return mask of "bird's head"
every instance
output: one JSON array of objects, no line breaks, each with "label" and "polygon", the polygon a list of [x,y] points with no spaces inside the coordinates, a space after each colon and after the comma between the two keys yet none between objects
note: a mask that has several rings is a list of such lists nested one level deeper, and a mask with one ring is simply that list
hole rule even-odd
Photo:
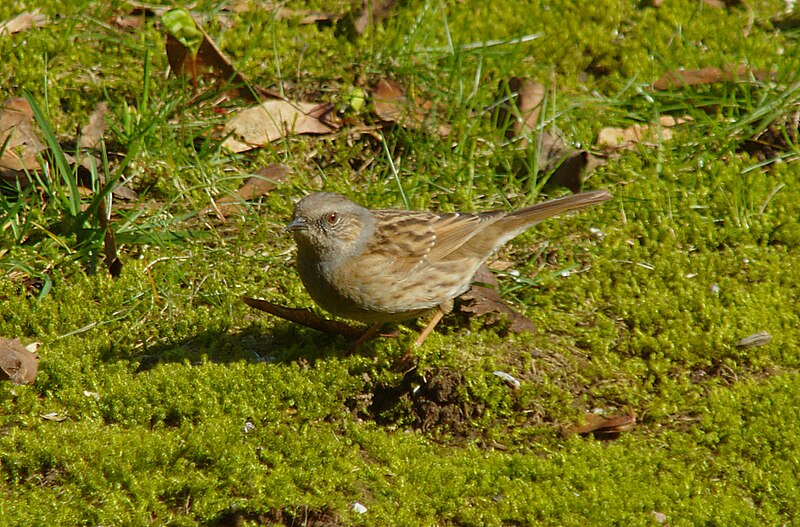
[{"label": "bird's head", "polygon": [[291,231],[300,248],[313,250],[318,256],[332,258],[355,254],[364,244],[373,222],[369,210],[338,194],[321,192],[308,195],[299,201],[295,207],[292,220],[283,230]]}]

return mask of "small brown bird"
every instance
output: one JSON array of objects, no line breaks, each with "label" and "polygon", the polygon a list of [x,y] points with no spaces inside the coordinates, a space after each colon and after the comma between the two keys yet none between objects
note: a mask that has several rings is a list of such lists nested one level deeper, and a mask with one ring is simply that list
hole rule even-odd
[{"label": "small brown bird", "polygon": [[369,331],[357,342],[356,346],[374,335],[383,323],[411,319],[435,309],[434,317],[414,344],[420,345],[443,315],[452,309],[453,299],[468,290],[476,270],[493,253],[508,241],[542,220],[561,213],[605,202],[613,196],[606,189],[575,194],[545,202],[513,212],[498,210],[480,213],[437,213],[401,210],[369,210],[341,195],[330,193],[314,193],[297,202],[292,220],[284,230],[292,231],[298,247],[297,263],[301,280],[313,300],[324,309],[337,316],[373,324]]}]

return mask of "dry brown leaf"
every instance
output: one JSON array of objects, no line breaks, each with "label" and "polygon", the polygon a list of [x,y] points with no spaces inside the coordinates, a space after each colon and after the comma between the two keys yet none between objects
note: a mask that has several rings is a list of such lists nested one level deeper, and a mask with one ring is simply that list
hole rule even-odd
[{"label": "dry brown leaf", "polygon": [[39,169],[38,154],[46,149],[33,132],[33,112],[28,102],[23,98],[13,98],[4,101],[0,110],[0,146],[5,145],[5,149],[0,157],[0,170],[13,170],[18,171]]},{"label": "dry brown leaf", "polygon": [[174,73],[191,78],[196,85],[201,76],[211,77],[226,83],[232,83],[233,87],[232,91],[236,92],[238,96],[251,101],[257,102],[264,99],[279,98],[280,94],[254,85],[248,78],[234,67],[231,62],[217,46],[199,23],[195,20],[196,27],[202,33],[203,39],[196,56],[171,34],[167,31],[166,50],[169,64]]},{"label": "dry brown leaf", "polygon": [[47,18],[38,8],[30,12],[24,12],[9,20],[1,24],[0,25],[0,35],[7,34],[14,34],[35,27],[40,27],[46,24]]},{"label": "dry brown leaf", "polygon": [[96,147],[104,135],[107,124],[105,118],[109,108],[105,102],[99,102],[90,116],[89,121],[86,126],[82,129],[78,142],[78,148],[92,149]]},{"label": "dry brown leaf", "polygon": [[715,67],[709,67],[687,70],[674,70],[666,73],[652,84],[655,90],[665,90],[712,83],[741,81],[749,79],[751,75],[756,79],[761,80],[769,79],[775,76],[775,72],[766,72],[754,70],[743,64],[736,65],[726,65],[721,68]]},{"label": "dry brown leaf", "polygon": [[[376,84],[372,94],[372,99],[378,118],[385,122],[397,124],[405,128],[422,129],[425,125],[432,108],[432,102],[418,99],[409,100],[404,89],[395,81],[390,79],[380,79]],[[439,135],[446,136],[450,134],[450,126],[446,124],[439,124],[437,131]]]},{"label": "dry brown leaf", "polygon": [[357,339],[362,336],[365,332],[364,330],[341,322],[319,318],[314,312],[309,309],[301,309],[282,306],[264,300],[245,297],[241,297],[242,301],[249,306],[282,318],[325,333],[341,335],[351,339]]},{"label": "dry brown leaf", "polygon": [[40,169],[39,154],[46,149],[33,132],[33,112],[28,102],[23,98],[13,98],[4,101],[0,110],[0,150],[5,146],[0,156],[0,181],[4,180],[14,184],[18,183],[24,187],[30,183],[26,173]]},{"label": "dry brown leaf", "polygon": [[[511,101],[498,107],[498,125],[502,126],[509,125],[505,132],[507,138],[511,139],[516,137],[525,136],[535,131],[539,125],[539,116],[546,93],[546,87],[542,84],[527,78],[514,77],[508,80],[508,89],[511,93]],[[526,144],[527,139],[523,139],[523,149]],[[505,92],[504,88],[501,83],[500,91]]]},{"label": "dry brown leaf", "polygon": [[66,415],[55,412],[51,412],[49,413],[40,415],[41,418],[48,421],[62,422],[68,419]]},{"label": "dry brown leaf", "polygon": [[397,3],[397,0],[364,0],[362,9],[355,17],[353,24],[353,28],[358,35],[363,35],[369,26],[377,24],[389,16]]},{"label": "dry brown leaf", "polygon": [[213,206],[207,207],[201,211],[202,215],[215,209],[223,220],[221,209],[242,208],[242,201],[247,201],[256,199],[268,193],[275,188],[280,183],[286,181],[289,177],[289,169],[286,165],[280,164],[271,164],[258,170],[256,175],[250,178],[232,195],[224,196],[216,201]]},{"label": "dry brown leaf", "polygon": [[740,145],[739,150],[746,152],[760,161],[767,161],[770,165],[776,160],[782,158],[786,152],[793,151],[800,138],[800,111],[790,111],[779,116],[763,130]]},{"label": "dry brown leaf", "polygon": [[624,415],[617,415],[608,417],[591,412],[587,412],[584,416],[584,424],[580,425],[574,425],[566,429],[566,434],[593,435],[596,439],[605,440],[615,439],[623,432],[631,431],[634,427],[636,422],[636,417],[632,410],[629,406],[629,413]]},{"label": "dry brown leaf", "polygon": [[334,106],[328,103],[321,104],[280,100],[269,100],[259,105],[242,110],[232,117],[226,125],[223,132],[226,137],[222,146],[233,152],[241,152],[264,146],[280,138],[293,134],[326,134],[338,130],[338,124],[332,121],[330,113]]},{"label": "dry brown leaf", "polygon": [[635,124],[626,128],[607,127],[599,131],[596,145],[614,150],[629,149],[640,143],[655,143],[659,141],[667,141],[673,138],[673,133],[671,128],[691,120],[691,117],[675,118],[671,116],[661,116],[658,121],[658,125],[645,124],[645,125]]},{"label": "dry brown leaf", "polygon": [[33,383],[37,375],[39,359],[37,355],[27,349],[21,343],[18,339],[10,339],[0,338],[0,380],[9,380],[16,385]]},{"label": "dry brown leaf", "polygon": [[473,283],[470,289],[459,297],[459,311],[467,313],[471,316],[486,316],[488,324],[493,324],[506,317],[510,323],[509,330],[515,333],[534,332],[535,326],[533,322],[510,307],[500,296],[497,291],[497,281],[487,266],[483,264],[478,270],[473,278]]},{"label": "dry brown leaf", "polygon": [[[514,77],[508,80],[509,101],[497,108],[497,125],[505,128],[506,137],[510,139],[517,138],[516,147],[522,150],[528,149],[530,136],[541,126],[540,114],[547,91],[545,85],[527,78]],[[580,191],[586,174],[601,162],[584,150],[578,150],[570,146],[559,132],[552,127],[539,133],[538,140],[539,155],[538,160],[538,172],[551,173],[547,186],[565,187],[574,192]],[[499,96],[503,97],[507,95],[505,87],[501,83]]]}]

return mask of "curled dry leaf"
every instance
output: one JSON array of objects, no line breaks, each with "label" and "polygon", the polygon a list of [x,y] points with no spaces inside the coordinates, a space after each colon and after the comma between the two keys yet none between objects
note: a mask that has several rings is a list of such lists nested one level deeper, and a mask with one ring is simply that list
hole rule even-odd
[{"label": "curled dry leaf", "polygon": [[736,346],[739,348],[746,348],[757,347],[766,345],[770,343],[772,338],[770,334],[765,331],[763,331],[744,338],[737,342]]},{"label": "curled dry leaf", "polygon": [[33,132],[33,112],[29,103],[23,98],[13,98],[4,101],[0,110],[0,148],[5,147],[0,156],[0,179],[14,181],[19,178],[20,182],[27,185],[27,180],[24,176],[24,171],[33,171],[39,168],[38,155],[46,149]]},{"label": "curled dry leaf", "polygon": [[47,18],[38,8],[30,12],[24,12],[9,20],[0,24],[0,35],[7,34],[13,34],[27,30],[31,28],[44,26],[47,22]]},{"label": "curled dry leaf", "polygon": [[667,72],[652,85],[655,90],[666,90],[698,85],[725,82],[748,80],[751,76],[758,80],[766,80],[774,77],[776,73],[754,70],[743,64],[736,65],[726,65],[721,68],[713,67],[685,70],[680,69]]},{"label": "curled dry leaf", "polygon": [[[334,22],[340,19],[342,15],[337,13],[316,11],[301,9],[294,9],[283,6],[275,6],[272,12],[277,20],[290,20],[299,25],[304,25],[327,22]],[[254,9],[256,7],[249,0],[240,1],[232,8],[236,12],[246,12]]]},{"label": "curled dry leaf", "polygon": [[656,143],[662,141],[666,141],[672,138],[672,128],[676,126],[690,121],[692,117],[675,118],[671,116],[661,116],[658,121],[658,125],[642,125],[636,124],[626,128],[607,127],[600,130],[597,141],[598,146],[608,148],[614,150],[629,149],[640,143]]},{"label": "curled dry leaf", "polygon": [[294,322],[319,331],[330,334],[342,335],[350,339],[358,339],[364,334],[364,330],[341,322],[331,320],[323,319],[319,317],[309,309],[290,308],[259,299],[255,299],[247,297],[241,297],[242,301],[249,306],[289,321]]},{"label": "curled dry leaf", "polygon": [[104,102],[99,102],[90,116],[88,123],[81,131],[78,143],[78,148],[91,149],[96,148],[102,138],[103,138],[107,125],[105,117],[108,112],[108,105]]},{"label": "curled dry leaf", "polygon": [[37,355],[30,351],[17,339],[10,339],[0,338],[0,380],[9,380],[16,385],[33,383],[37,375],[39,359]]},{"label": "curled dry leaf", "polygon": [[279,94],[254,85],[248,78],[234,67],[231,62],[217,46],[197,21],[192,18],[188,11],[174,9],[163,13],[162,18],[175,11],[185,11],[185,16],[169,18],[176,19],[181,23],[175,23],[171,25],[172,29],[167,31],[166,51],[171,69],[177,74],[190,77],[196,85],[201,76],[211,77],[233,85],[233,91],[246,100],[258,101],[264,98],[279,98]]},{"label": "curled dry leaf", "polygon": [[397,3],[397,0],[364,0],[361,11],[356,14],[353,21],[353,28],[356,34],[363,35],[367,29],[371,26],[379,23],[390,15]]},{"label": "curled dry leaf", "polygon": [[[508,101],[498,107],[496,119],[497,125],[505,129],[505,134],[508,139],[518,139],[515,144],[517,148],[524,150],[528,148],[532,137],[541,125],[541,111],[548,91],[543,84],[528,78],[513,77],[507,81],[507,89],[501,82],[499,97],[509,96]],[[547,185],[565,187],[574,192],[580,191],[586,174],[602,163],[588,152],[571,147],[559,132],[553,127],[539,131],[537,148],[539,148],[538,171],[551,174]]]},{"label": "curled dry leaf", "polygon": [[596,439],[605,440],[615,439],[623,432],[631,431],[634,427],[636,422],[636,417],[632,410],[629,406],[629,414],[612,416],[608,417],[591,412],[587,412],[584,416],[584,424],[571,426],[564,431],[568,435],[574,434],[583,435],[593,435]]},{"label": "curled dry leaf", "polygon": [[291,134],[324,134],[336,131],[339,127],[332,115],[333,106],[328,103],[320,104],[282,100],[269,100],[259,105],[242,110],[232,117],[226,125],[223,132],[227,136],[222,146],[233,152],[241,152],[264,146],[273,141]]},{"label": "curled dry leaf", "polygon": [[488,323],[493,324],[504,318],[510,321],[509,330],[515,333],[534,332],[535,324],[529,319],[511,308],[500,296],[497,291],[497,282],[494,276],[485,263],[478,270],[473,278],[473,283],[470,289],[459,297],[458,310],[471,316],[485,316]]},{"label": "curled dry leaf", "polygon": [[[405,128],[422,129],[431,113],[432,102],[418,99],[409,100],[404,89],[395,81],[390,79],[380,79],[373,90],[372,98],[377,116],[384,122],[395,123]],[[437,129],[439,136],[446,136],[450,134],[450,126],[442,123]]]},{"label": "curled dry leaf", "polygon": [[242,208],[242,201],[254,200],[268,193],[275,188],[280,183],[286,181],[289,177],[289,169],[286,165],[280,164],[272,164],[260,169],[255,176],[250,177],[233,195],[225,196],[215,201],[215,206],[207,207],[201,211],[201,215],[215,209],[221,216],[221,209]]},{"label": "curled dry leaf", "polygon": [[795,146],[800,138],[800,111],[795,110],[780,114],[765,128],[754,136],[748,139],[740,146],[740,150],[744,151],[760,161],[766,161],[770,164],[779,158],[784,158],[784,154],[795,150]]}]

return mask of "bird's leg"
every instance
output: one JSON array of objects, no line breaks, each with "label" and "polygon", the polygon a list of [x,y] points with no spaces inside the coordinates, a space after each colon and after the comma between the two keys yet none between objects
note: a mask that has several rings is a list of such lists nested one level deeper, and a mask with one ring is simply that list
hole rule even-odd
[{"label": "bird's leg", "polygon": [[433,316],[424,329],[420,333],[414,343],[414,347],[419,347],[426,339],[433,330],[440,320],[441,320],[445,313],[441,306],[437,306],[436,310]]},{"label": "bird's leg", "polygon": [[366,342],[374,338],[384,323],[380,322],[376,322],[371,326],[355,341],[351,344],[347,351],[348,355],[354,353]]}]

